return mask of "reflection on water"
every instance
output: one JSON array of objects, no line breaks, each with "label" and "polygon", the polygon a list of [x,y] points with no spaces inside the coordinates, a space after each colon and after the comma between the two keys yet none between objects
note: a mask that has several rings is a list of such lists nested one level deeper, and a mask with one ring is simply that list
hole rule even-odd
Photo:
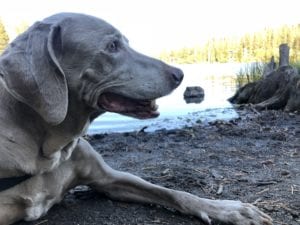
[{"label": "reflection on water", "polygon": [[[227,99],[233,95],[236,89],[235,74],[240,70],[240,64],[229,63],[227,64],[203,64],[181,65],[178,66],[184,71],[185,77],[182,84],[170,95],[157,100],[159,107],[160,117],[155,119],[141,120],[131,118],[111,113],[107,113],[97,118],[90,126],[88,132],[90,134],[116,132],[122,132],[139,130],[146,126],[148,127],[146,131],[153,131],[159,129],[170,129],[179,127],[188,126],[200,121],[207,122],[219,119],[230,119],[238,116]],[[205,99],[199,104],[188,104],[184,101],[183,94],[187,86],[201,86],[205,92]]]}]

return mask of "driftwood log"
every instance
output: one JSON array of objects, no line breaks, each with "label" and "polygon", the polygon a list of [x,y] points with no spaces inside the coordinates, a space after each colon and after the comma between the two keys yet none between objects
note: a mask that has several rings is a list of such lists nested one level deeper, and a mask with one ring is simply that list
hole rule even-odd
[{"label": "driftwood log", "polygon": [[253,104],[255,108],[260,110],[267,109],[283,109],[287,111],[300,111],[300,76],[297,70],[293,67],[289,65],[289,48],[287,44],[281,44],[279,48],[280,55],[279,64],[278,68],[276,70],[276,64],[272,56],[270,63],[267,64],[263,71],[262,78],[258,81],[249,83],[240,88],[228,101],[234,104]]}]

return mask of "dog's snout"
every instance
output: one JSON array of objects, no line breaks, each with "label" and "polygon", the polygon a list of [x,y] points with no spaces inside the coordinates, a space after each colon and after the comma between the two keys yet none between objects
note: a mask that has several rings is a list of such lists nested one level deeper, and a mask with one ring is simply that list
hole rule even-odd
[{"label": "dog's snout", "polygon": [[171,75],[177,86],[182,82],[184,75],[183,71],[180,69],[176,68],[172,68],[171,73]]}]

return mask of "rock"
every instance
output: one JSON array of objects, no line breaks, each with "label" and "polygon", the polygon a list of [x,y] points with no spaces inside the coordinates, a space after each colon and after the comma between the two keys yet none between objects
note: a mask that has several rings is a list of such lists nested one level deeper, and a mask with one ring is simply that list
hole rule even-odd
[{"label": "rock", "polygon": [[199,86],[190,86],[192,87],[187,87],[184,93],[184,98],[187,104],[188,103],[201,103],[203,101],[204,97],[204,89]]}]

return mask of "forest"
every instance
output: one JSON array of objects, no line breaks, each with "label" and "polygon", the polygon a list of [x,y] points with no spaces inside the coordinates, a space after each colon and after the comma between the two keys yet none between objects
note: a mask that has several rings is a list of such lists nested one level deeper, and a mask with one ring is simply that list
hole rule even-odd
[{"label": "forest", "polygon": [[212,63],[241,62],[245,63],[254,62],[268,62],[273,55],[278,62],[279,55],[278,46],[283,43],[287,43],[290,48],[290,62],[296,62],[300,60],[300,24],[297,25],[287,25],[276,28],[265,28],[264,30],[253,33],[248,33],[238,38],[234,37],[215,38],[208,40],[205,44],[192,47],[187,47],[176,50],[166,51],[162,52],[159,56],[160,59],[170,63],[185,64],[189,64],[205,62]]},{"label": "forest", "polygon": [[[265,28],[264,30],[253,33],[248,33],[240,37],[232,37],[214,38],[207,40],[206,44],[190,47],[185,47],[180,49],[168,51],[163,51],[158,57],[164,61],[171,63],[182,64],[189,64],[205,62],[212,63],[240,62],[244,63],[255,62],[268,62],[273,55],[278,62],[279,55],[278,46],[283,43],[287,43],[290,48],[290,62],[292,63],[300,61],[300,24],[296,25],[287,25],[276,28]],[[0,19],[0,54],[1,54],[9,42],[9,38],[4,25]],[[29,26],[23,25],[17,28],[17,33],[21,33]]]}]

